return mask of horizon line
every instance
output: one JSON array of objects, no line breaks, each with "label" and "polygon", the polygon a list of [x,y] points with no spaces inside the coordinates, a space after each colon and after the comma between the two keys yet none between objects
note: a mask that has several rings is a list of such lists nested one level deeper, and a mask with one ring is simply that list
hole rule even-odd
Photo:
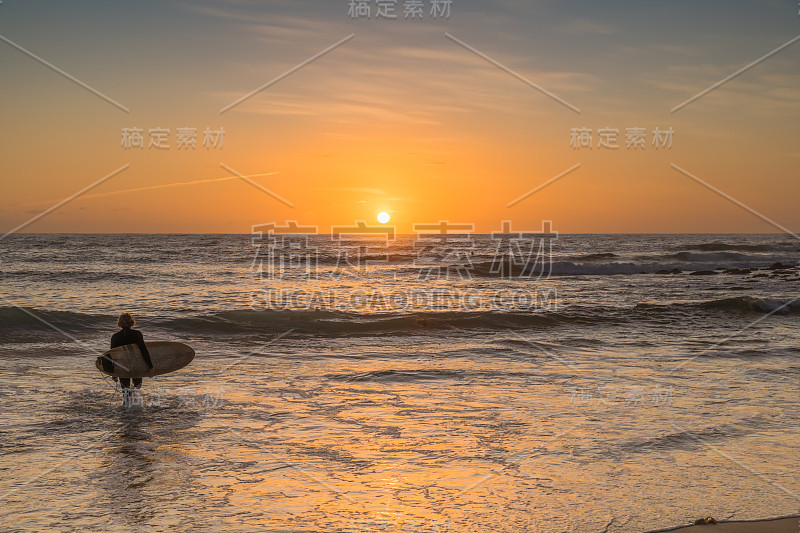
[{"label": "horizon line", "polygon": [[[210,232],[18,232],[8,237],[20,236],[51,235],[165,235],[232,235],[236,236],[262,234],[253,232],[243,233]],[[552,232],[556,235],[629,235],[732,235],[788,235],[784,232],[765,233],[753,232],[632,232],[614,232],[610,233],[596,232]],[[396,236],[439,235],[435,233],[395,233]],[[491,235],[495,232],[483,233],[476,233],[447,234],[443,236],[470,235]],[[300,233],[296,234],[309,236],[320,235],[328,236],[330,233],[304,234]],[[536,233],[523,231],[522,233]],[[293,235],[289,233],[279,235]]]}]

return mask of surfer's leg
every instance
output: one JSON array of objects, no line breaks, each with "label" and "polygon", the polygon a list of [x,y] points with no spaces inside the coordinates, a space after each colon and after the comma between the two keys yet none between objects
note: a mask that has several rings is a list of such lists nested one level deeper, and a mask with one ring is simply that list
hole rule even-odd
[{"label": "surfer's leg", "polygon": [[131,406],[130,395],[130,378],[126,378],[120,377],[119,380],[122,392],[123,407],[127,408]]},{"label": "surfer's leg", "polygon": [[122,398],[122,402],[123,408],[129,408],[131,405],[131,395],[130,382],[129,378],[121,378],[119,379],[121,386]]}]

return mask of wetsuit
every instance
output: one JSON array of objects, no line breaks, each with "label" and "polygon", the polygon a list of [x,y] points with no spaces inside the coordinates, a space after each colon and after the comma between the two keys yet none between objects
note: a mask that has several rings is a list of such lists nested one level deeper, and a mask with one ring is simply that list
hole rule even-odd
[{"label": "wetsuit", "polygon": [[[153,367],[149,353],[143,339],[143,335],[140,331],[128,328],[123,328],[112,336],[111,341],[111,348],[133,344],[137,344],[144,359],[151,369]],[[130,378],[119,378],[120,384],[124,390],[130,387]],[[141,387],[142,378],[133,378],[133,386],[137,388]]]}]

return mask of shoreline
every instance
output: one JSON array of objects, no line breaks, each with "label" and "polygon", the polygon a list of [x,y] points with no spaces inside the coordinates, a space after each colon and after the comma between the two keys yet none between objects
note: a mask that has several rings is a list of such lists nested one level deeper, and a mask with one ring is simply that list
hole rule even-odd
[{"label": "shoreline", "polygon": [[696,525],[692,524],[671,527],[665,529],[649,530],[644,533],[660,533],[676,531],[688,532],[739,533],[800,533],[800,515],[796,514],[763,519],[749,520],[720,520],[713,524]]}]

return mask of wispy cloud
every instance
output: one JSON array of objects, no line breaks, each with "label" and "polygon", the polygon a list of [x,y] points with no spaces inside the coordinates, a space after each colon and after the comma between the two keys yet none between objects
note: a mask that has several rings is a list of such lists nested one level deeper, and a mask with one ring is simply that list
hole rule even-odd
[{"label": "wispy cloud", "polygon": [[[367,195],[377,197],[379,198],[370,199],[371,201],[378,200],[390,202],[412,202],[418,200],[411,198],[400,197],[394,196],[390,196],[390,193],[381,189],[360,187],[315,187],[310,190],[327,191],[335,191],[339,193],[350,193],[363,196]],[[360,200],[356,203],[367,203],[367,200]]]},{"label": "wispy cloud", "polygon": [[[450,113],[472,113],[477,111],[518,115],[521,110],[533,114],[550,112],[551,104],[535,92],[453,45],[441,37],[437,48],[404,46],[384,46],[379,55],[370,51],[374,46],[360,42],[358,35],[349,47],[344,48],[263,94],[255,97],[238,108],[235,112],[262,115],[318,117],[339,123],[373,125],[377,123],[396,124],[437,125]],[[591,74],[563,71],[534,70],[528,67],[528,60],[511,56],[509,62],[521,74],[554,91],[571,94],[595,91],[605,83]],[[214,94],[221,102],[239,95],[232,92]],[[283,62],[280,67],[271,67],[275,72],[284,67]]]},{"label": "wispy cloud", "polygon": [[[760,71],[749,72],[720,88],[703,100],[703,106],[736,108],[740,114],[750,108],[757,108],[760,113],[772,108],[777,111],[796,110],[800,99],[800,74],[783,65],[761,67]],[[701,88],[730,73],[730,68],[707,64],[697,65],[684,65],[672,65],[662,72],[643,75],[641,79],[645,84],[675,94],[674,99],[679,100],[683,97],[693,95]]]},{"label": "wispy cloud", "polygon": [[562,30],[567,33],[583,36],[592,35],[613,35],[618,33],[617,29],[610,25],[600,23],[590,19],[585,19],[575,18],[570,20],[561,26]]},{"label": "wispy cloud", "polygon": [[[241,176],[227,176],[225,177],[181,182],[177,182],[132,188],[128,189],[105,192],[82,196],[80,199],[83,200],[99,198],[145,191],[196,185],[236,180],[241,180]],[[48,204],[52,203],[54,199],[34,202],[0,207],[0,209],[10,209]],[[265,176],[278,174],[278,172],[269,172],[271,173],[253,174],[245,177],[249,178]]]}]

